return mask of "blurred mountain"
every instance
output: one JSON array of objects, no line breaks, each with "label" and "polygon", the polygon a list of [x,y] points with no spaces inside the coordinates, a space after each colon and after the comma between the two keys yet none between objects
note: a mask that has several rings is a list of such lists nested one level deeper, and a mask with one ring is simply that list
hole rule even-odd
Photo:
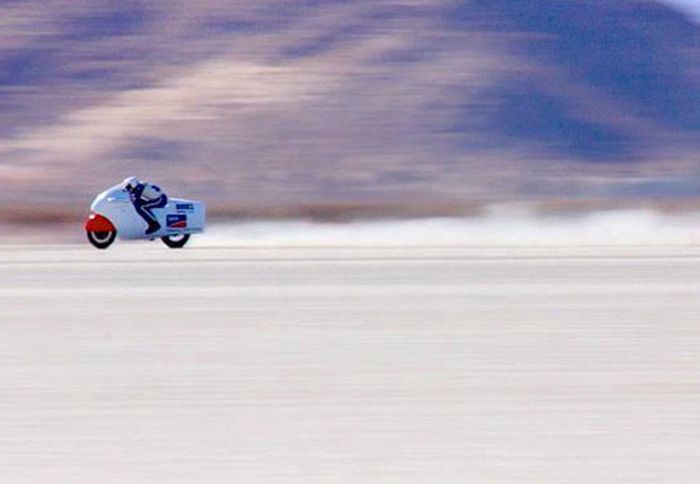
[{"label": "blurred mountain", "polygon": [[358,203],[419,204],[481,200],[694,197],[700,194],[700,167],[696,160],[700,130],[700,25],[670,4],[648,0],[363,0],[347,1],[217,0],[187,1],[4,0],[0,38],[0,203],[87,203],[94,192],[131,174],[158,181],[175,193],[204,197],[214,203],[239,207]]}]

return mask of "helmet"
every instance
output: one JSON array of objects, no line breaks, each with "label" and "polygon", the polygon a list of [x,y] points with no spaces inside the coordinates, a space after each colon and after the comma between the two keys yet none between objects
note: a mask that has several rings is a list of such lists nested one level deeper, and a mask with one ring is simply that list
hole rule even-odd
[{"label": "helmet", "polygon": [[141,183],[137,177],[132,176],[125,179],[122,184],[127,191],[132,191]]}]

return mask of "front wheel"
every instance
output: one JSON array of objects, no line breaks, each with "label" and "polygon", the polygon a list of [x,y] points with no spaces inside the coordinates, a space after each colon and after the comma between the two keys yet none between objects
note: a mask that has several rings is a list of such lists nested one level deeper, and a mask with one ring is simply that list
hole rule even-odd
[{"label": "front wheel", "polygon": [[98,249],[107,249],[114,241],[117,235],[115,231],[87,231],[86,233],[89,241],[92,245]]},{"label": "front wheel", "polygon": [[173,235],[162,237],[161,239],[168,247],[173,248],[183,248],[190,238],[190,234],[180,234],[178,235]]}]

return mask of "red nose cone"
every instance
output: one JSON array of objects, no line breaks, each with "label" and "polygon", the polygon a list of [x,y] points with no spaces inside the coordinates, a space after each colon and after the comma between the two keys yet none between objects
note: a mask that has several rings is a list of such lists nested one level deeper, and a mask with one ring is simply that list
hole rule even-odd
[{"label": "red nose cone", "polygon": [[86,231],[91,232],[113,232],[116,230],[114,226],[107,218],[102,216],[98,214],[91,214],[85,222],[85,227]]}]

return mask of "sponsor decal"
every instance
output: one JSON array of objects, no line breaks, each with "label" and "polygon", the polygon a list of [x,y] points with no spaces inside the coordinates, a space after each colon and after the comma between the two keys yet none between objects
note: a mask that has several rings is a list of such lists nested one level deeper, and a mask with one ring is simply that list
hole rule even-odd
[{"label": "sponsor decal", "polygon": [[176,206],[176,210],[181,211],[190,211],[188,212],[194,211],[194,207],[193,204],[189,203],[177,203]]},{"label": "sponsor decal", "polygon": [[166,224],[167,228],[179,229],[183,228],[187,228],[187,216],[183,214],[168,214],[166,220]]}]

